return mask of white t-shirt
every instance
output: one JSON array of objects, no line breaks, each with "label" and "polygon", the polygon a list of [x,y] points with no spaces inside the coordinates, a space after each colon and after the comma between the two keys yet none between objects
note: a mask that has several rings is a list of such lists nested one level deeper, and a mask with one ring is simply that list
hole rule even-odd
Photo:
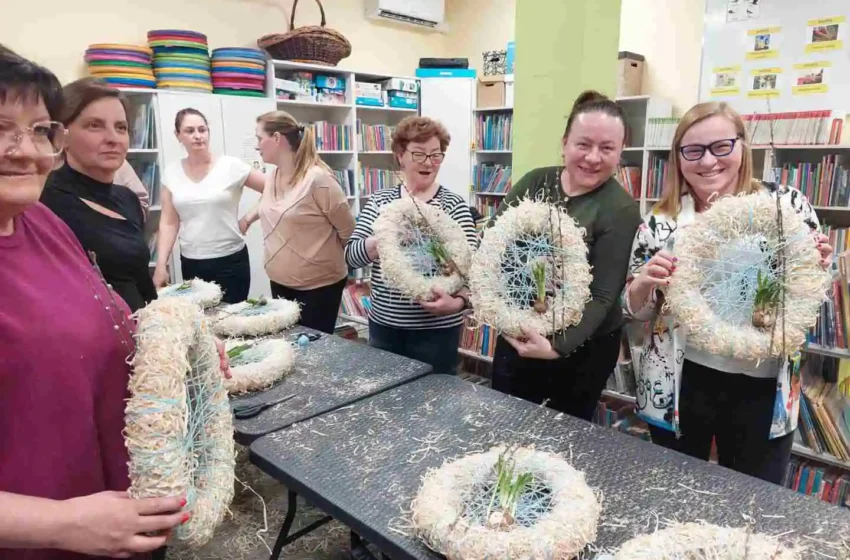
[{"label": "white t-shirt", "polygon": [[174,206],[180,218],[179,242],[181,256],[192,259],[209,259],[227,256],[240,251],[246,243],[238,228],[238,210],[244,184],[252,169],[249,164],[230,156],[218,156],[204,179],[196,183],[186,175],[182,161],[175,162],[166,169],[162,183],[171,193]]}]

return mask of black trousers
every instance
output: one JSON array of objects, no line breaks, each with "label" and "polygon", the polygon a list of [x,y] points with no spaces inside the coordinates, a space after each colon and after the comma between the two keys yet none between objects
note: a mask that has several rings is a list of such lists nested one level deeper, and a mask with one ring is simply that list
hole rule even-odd
[{"label": "black trousers", "polygon": [[616,365],[620,350],[621,328],[611,333],[590,339],[570,356],[551,360],[521,358],[511,345],[501,337],[497,341],[492,372],[492,387],[502,392],[539,404],[548,399],[547,407],[587,420],[592,420],[601,393]]},{"label": "black trousers", "polygon": [[426,329],[408,329],[385,326],[370,320],[369,325],[369,342],[370,346],[396,354],[431,365],[435,374],[457,374],[458,348],[462,326]]},{"label": "black trousers", "polygon": [[346,284],[346,277],[336,283],[313,289],[301,290],[293,289],[271,281],[271,290],[274,297],[296,301],[301,304],[300,325],[330,334],[334,332],[343,290]]},{"label": "black trousers", "polygon": [[208,259],[191,259],[181,256],[182,275],[185,280],[196,278],[208,282],[214,282],[222,288],[223,294],[222,301],[226,303],[236,303],[244,301],[248,296],[250,285],[250,266],[249,255],[247,247],[243,247],[240,251],[223,257]]},{"label": "black trousers", "polygon": [[684,360],[679,400],[681,437],[677,440],[673,432],[652,426],[650,430],[653,442],[700,459],[709,460],[712,439],[716,440],[719,464],[739,472],[780,485],[789,463],[793,441],[793,433],[774,439],[769,439],[777,387],[777,380],[722,372]]}]

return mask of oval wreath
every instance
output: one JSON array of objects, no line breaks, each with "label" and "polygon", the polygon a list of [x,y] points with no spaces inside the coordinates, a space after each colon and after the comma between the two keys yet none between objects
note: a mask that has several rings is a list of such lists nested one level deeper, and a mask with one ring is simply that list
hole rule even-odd
[{"label": "oval wreath", "polygon": [[125,440],[129,453],[130,495],[135,498],[175,496],[185,496],[192,515],[189,521],[175,529],[175,538],[191,547],[201,546],[211,539],[215,529],[223,519],[233,498],[235,457],[231,411],[220,368],[220,362],[214,339],[201,310],[191,302],[174,298],[167,298],[153,302],[138,312],[137,348],[133,363],[134,369],[129,385],[131,396],[125,408]]},{"label": "oval wreath", "polygon": [[687,329],[688,343],[697,348],[714,354],[753,360],[792,354],[805,342],[808,329],[815,325],[830,282],[830,275],[820,267],[820,255],[815,246],[810,228],[787,200],[763,192],[720,199],[681,232],[673,249],[678,262],[666,294],[668,308]]},{"label": "oval wreath", "polygon": [[181,298],[200,306],[205,309],[217,306],[221,302],[222,294],[222,290],[216,283],[203,281],[196,278],[181,283],[168,286],[158,291],[158,298]]},{"label": "oval wreath", "polygon": [[474,255],[469,278],[471,297],[476,319],[510,336],[522,336],[522,326],[543,334],[550,334],[576,324],[581,320],[585,304],[591,299],[589,287],[592,279],[583,229],[562,209],[550,204],[525,199],[515,206],[507,209],[490,228],[485,231],[481,245]]},{"label": "oval wreath", "polygon": [[684,558],[696,560],[712,560],[721,558],[755,560],[797,560],[799,556],[796,550],[787,548],[775,538],[764,534],[753,533],[745,529],[724,527],[703,523],[686,523],[673,525],[650,534],[638,536],[624,543],[613,558],[617,560],[633,560],[637,558],[645,560],[672,560]]},{"label": "oval wreath", "polygon": [[230,362],[232,377],[225,380],[225,386],[229,393],[236,394],[266,389],[284,376],[291,372],[294,362],[295,352],[291,344],[285,340],[275,339],[268,339],[259,341],[233,339],[227,341],[225,345]]},{"label": "oval wreath", "polygon": [[387,284],[409,298],[429,300],[434,299],[432,289],[436,288],[453,295],[463,287],[470,262],[470,248],[463,228],[444,211],[432,205],[418,202],[410,196],[393,201],[383,207],[373,225],[373,232],[376,239],[383,277]]},{"label": "oval wreath", "polygon": [[508,454],[500,447],[487,452],[469,455],[447,463],[426,475],[412,506],[412,520],[418,534],[430,548],[446,556],[449,560],[473,558],[549,558],[557,560],[572,559],[595,538],[601,507],[596,495],[586,483],[583,473],[575,469],[560,456],[527,448],[519,448]]},{"label": "oval wreath", "polygon": [[277,333],[290,327],[297,323],[300,317],[300,305],[296,302],[280,298],[267,298],[263,296],[255,299],[251,299],[224,307],[215,317],[214,328],[217,334],[228,337],[257,336]]}]

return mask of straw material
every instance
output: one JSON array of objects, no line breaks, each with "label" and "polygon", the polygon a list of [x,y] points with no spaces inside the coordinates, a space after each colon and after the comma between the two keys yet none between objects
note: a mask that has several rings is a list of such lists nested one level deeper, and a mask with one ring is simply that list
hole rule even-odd
[{"label": "straw material", "polygon": [[202,307],[205,309],[217,306],[221,302],[222,294],[222,290],[216,283],[203,281],[199,279],[193,279],[180,284],[176,284],[168,286],[158,291],[158,298],[179,298],[184,299]]},{"label": "straw material", "polygon": [[224,307],[216,316],[214,322],[214,329],[218,335],[227,337],[258,336],[277,333],[296,324],[300,317],[300,307],[298,303],[281,298],[263,300],[265,303],[257,304],[246,301]]},{"label": "straw material", "polygon": [[276,339],[270,339],[259,341],[233,339],[226,342],[227,351],[246,345],[250,347],[243,351],[237,356],[230,359],[232,378],[225,380],[225,386],[230,394],[236,394],[264,390],[291,372],[294,364],[295,351],[291,344],[284,340]]}]

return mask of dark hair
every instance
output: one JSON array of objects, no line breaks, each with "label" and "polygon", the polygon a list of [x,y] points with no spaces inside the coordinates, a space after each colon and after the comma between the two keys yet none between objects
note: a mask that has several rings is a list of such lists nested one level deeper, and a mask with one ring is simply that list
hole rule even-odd
[{"label": "dark hair", "polygon": [[61,84],[58,79],[51,71],[20,56],[0,43],[0,103],[5,103],[17,100],[42,101],[46,108],[51,119],[58,120],[63,104],[63,97]]},{"label": "dark hair", "polygon": [[89,77],[77,80],[66,85],[63,89],[65,103],[60,120],[66,127],[73,123],[88,106],[102,99],[117,99],[123,106],[129,123],[130,112],[127,101],[122,93],[102,80],[95,78]]},{"label": "dark hair", "polygon": [[208,122],[204,114],[198,110],[193,108],[184,108],[177,113],[175,119],[175,131],[179,133],[182,126],[183,120],[189,115],[194,115],[199,117],[203,119],[204,123],[208,126]]},{"label": "dark hair", "polygon": [[624,138],[624,143],[628,133],[628,126],[625,115],[620,105],[613,101],[605,95],[593,90],[586,90],[579,95],[575,101],[567,122],[563,137],[565,140],[568,136],[575,120],[580,114],[595,113],[601,113],[619,119],[622,123],[625,131]]},{"label": "dark hair", "polygon": [[436,120],[422,116],[410,116],[401,120],[392,133],[391,146],[392,152],[397,155],[402,153],[406,150],[409,143],[414,142],[424,143],[434,137],[439,140],[441,151],[445,152],[449,145],[451,138],[450,134],[443,124]]}]

